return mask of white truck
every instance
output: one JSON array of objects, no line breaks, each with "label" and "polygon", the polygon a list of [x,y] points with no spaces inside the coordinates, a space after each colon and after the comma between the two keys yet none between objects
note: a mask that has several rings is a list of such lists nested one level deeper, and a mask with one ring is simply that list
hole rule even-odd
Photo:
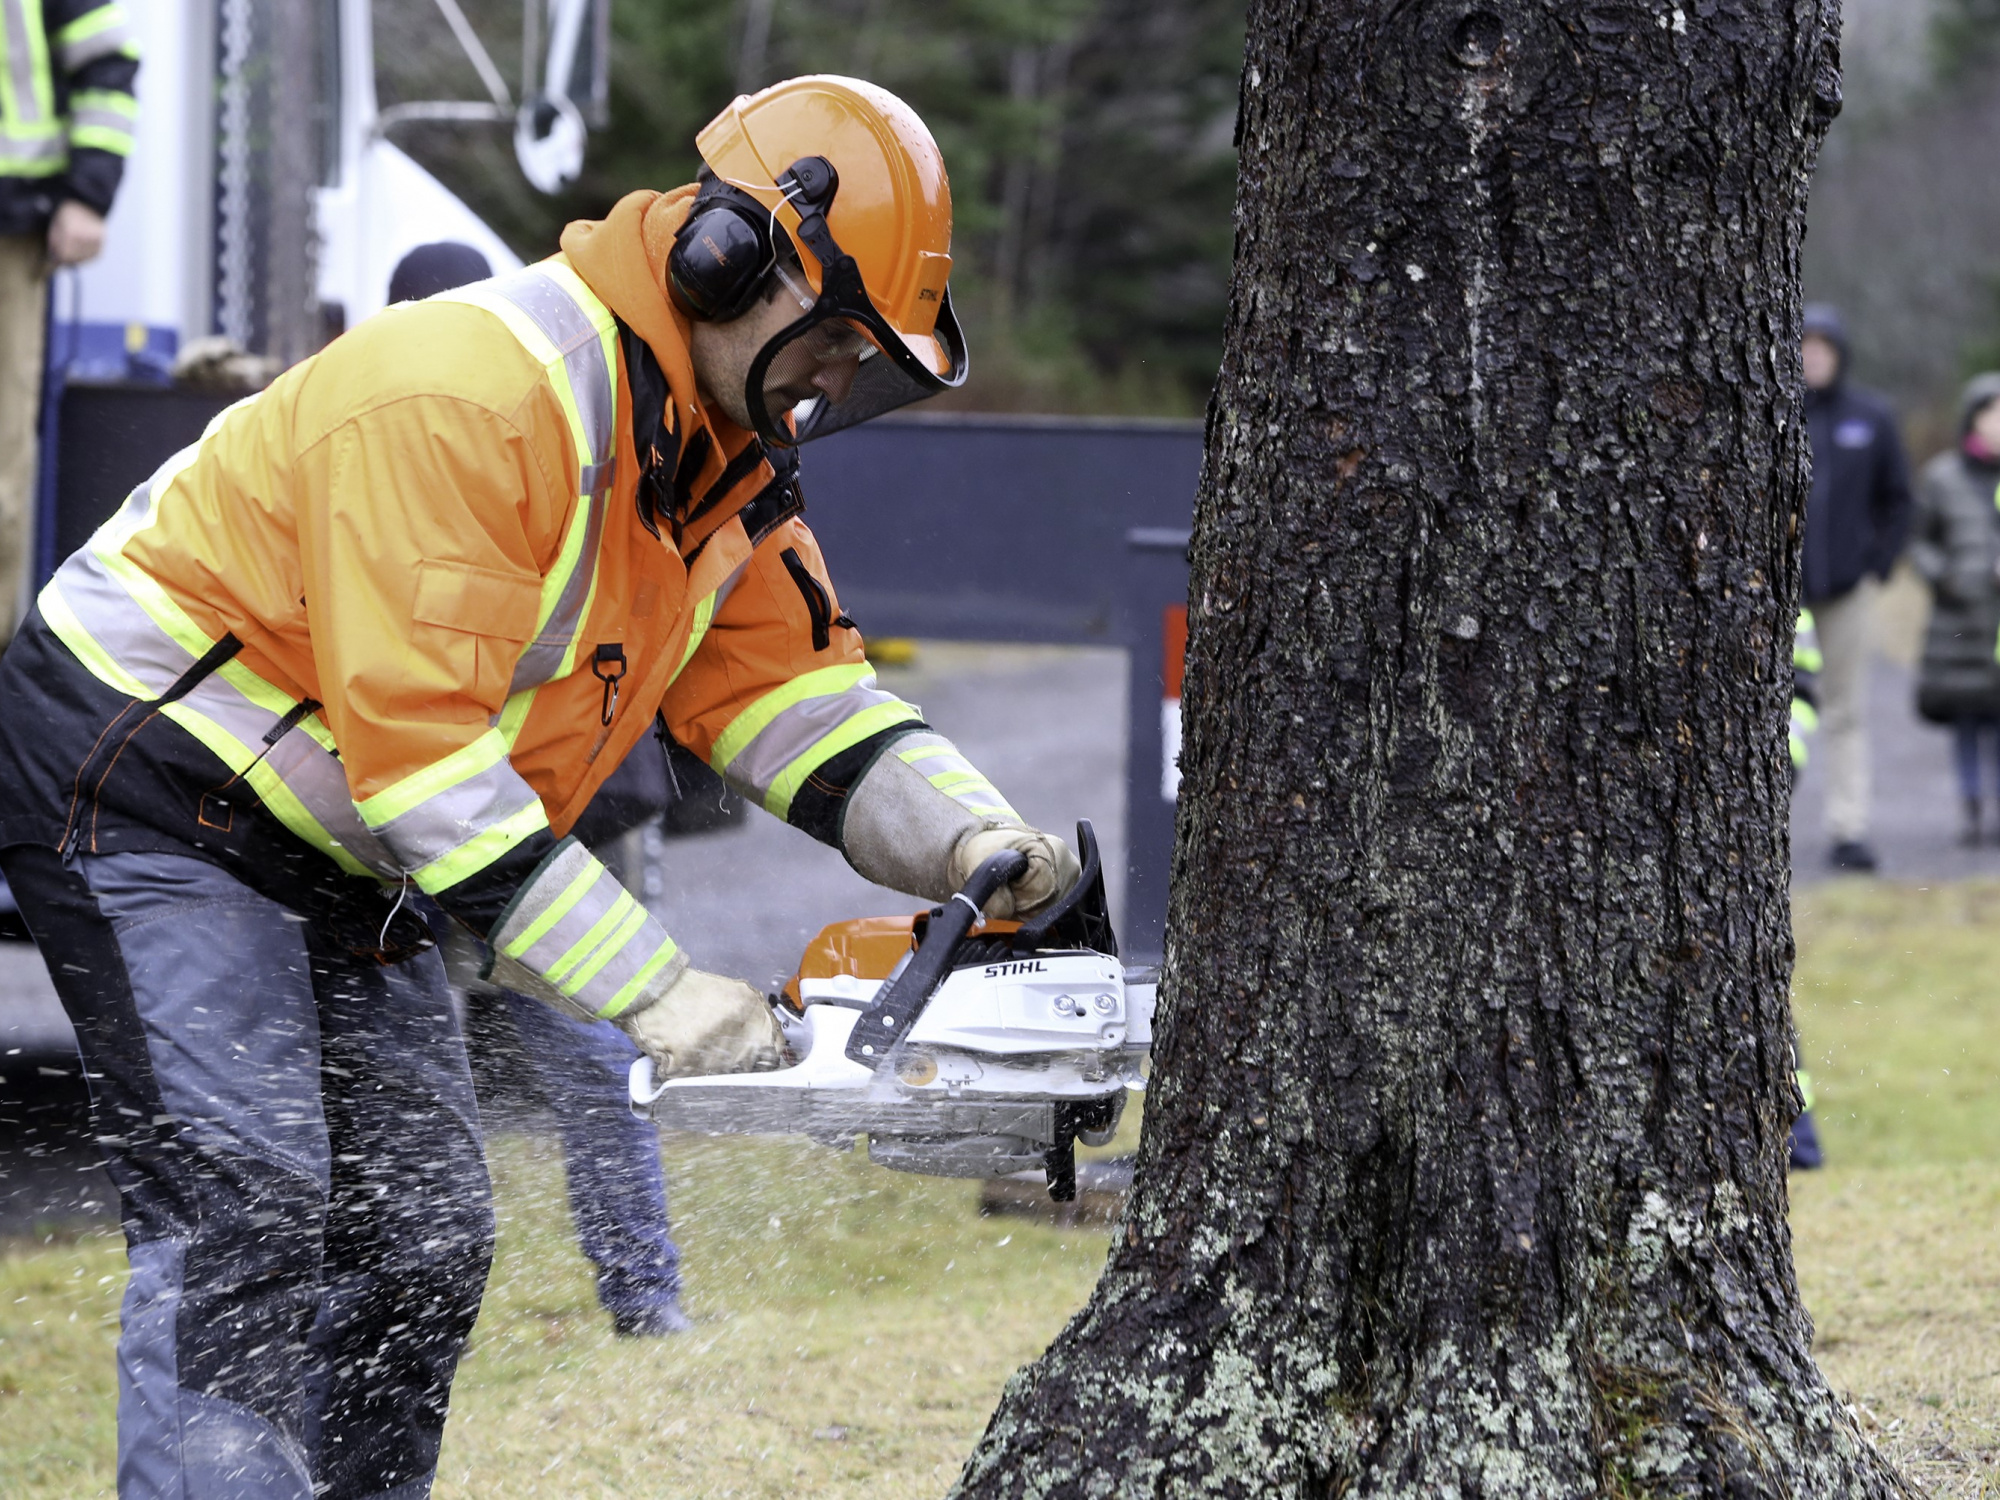
[{"label": "white truck", "polygon": [[326,119],[313,144],[319,180],[311,191],[311,223],[297,239],[308,247],[312,288],[334,326],[349,326],[383,307],[392,270],[405,253],[423,243],[452,239],[478,248],[498,272],[519,266],[519,258],[467,205],[389,139],[387,132],[406,119],[511,125],[522,173],[539,189],[555,192],[581,169],[587,118],[602,116],[608,47],[608,0],[520,0],[525,53],[540,84],[517,101],[457,0],[431,0],[489,97],[410,102],[378,109],[371,0],[332,0],[299,9],[311,34],[313,79],[289,81],[269,0],[149,0],[129,10],[143,50],[136,142],[100,259],[57,279],[51,358],[70,379],[119,378],[169,366],[182,346],[217,333],[255,350],[260,343],[260,266],[287,243],[258,179],[269,126],[257,117],[260,87],[282,96],[293,81]]}]

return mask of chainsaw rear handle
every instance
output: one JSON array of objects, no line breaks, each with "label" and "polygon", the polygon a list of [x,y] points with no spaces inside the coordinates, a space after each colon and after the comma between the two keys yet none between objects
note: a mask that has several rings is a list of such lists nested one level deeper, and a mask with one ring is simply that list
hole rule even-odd
[{"label": "chainsaw rear handle", "polygon": [[982,914],[985,902],[1026,871],[1029,860],[1017,850],[1005,850],[983,860],[952,899],[931,911],[921,943],[899,976],[887,985],[856,1022],[845,1048],[847,1057],[865,1067],[874,1068],[910,1029],[929,999],[950,972],[958,948]]}]

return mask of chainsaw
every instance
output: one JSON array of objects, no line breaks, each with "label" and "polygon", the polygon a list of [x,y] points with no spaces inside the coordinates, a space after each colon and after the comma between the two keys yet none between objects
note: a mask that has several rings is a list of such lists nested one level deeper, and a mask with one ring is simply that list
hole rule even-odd
[{"label": "chainsaw", "polygon": [[1040,1168],[1056,1202],[1075,1197],[1075,1144],[1107,1145],[1117,1128],[1128,1092],[1143,1090],[1155,1000],[1157,971],[1122,967],[1109,917],[1099,845],[1087,820],[1077,826],[1080,878],[1062,899],[1026,923],[986,919],[983,904],[1025,868],[1025,856],[1010,850],[987,859],[948,902],[913,916],[866,918],[829,925],[808,945],[797,972],[770,1000],[795,1062],[777,1071],[656,1080],[650,1057],[633,1062],[629,1083],[633,1111],[667,1129],[709,1134],[789,1134],[843,1149],[865,1134],[871,1161],[890,1169],[948,1177],[996,1177]]}]

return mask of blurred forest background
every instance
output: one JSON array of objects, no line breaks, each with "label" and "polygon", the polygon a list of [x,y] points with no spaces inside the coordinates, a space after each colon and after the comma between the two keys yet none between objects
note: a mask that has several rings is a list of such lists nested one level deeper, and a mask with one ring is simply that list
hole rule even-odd
[{"label": "blurred forest background", "polygon": [[[584,176],[560,197],[543,197],[521,180],[506,127],[412,122],[393,127],[394,140],[458,193],[527,259],[551,252],[566,220],[599,214],[623,192],[693,180],[693,134],[737,94],[798,73],[833,72],[866,77],[896,92],[920,112],[940,142],[952,177],[955,217],[953,292],[971,341],[973,375],[955,405],[992,409],[1199,415],[1218,359],[1231,251],[1235,160],[1232,140],[1244,17],[1240,0],[613,0],[609,126],[592,133]],[[480,78],[431,0],[374,0],[380,102],[486,97]],[[522,0],[459,0],[501,72],[520,77]]]},{"label": "blurred forest background", "polygon": [[1845,106],[1830,134],[1813,189],[1804,261],[1807,296],[1839,305],[1853,333],[1856,376],[1889,396],[1903,417],[1912,458],[1919,460],[1953,440],[1957,389],[1971,373],[2000,367],[2000,0],[1843,0]]},{"label": "blurred forest background", "polygon": [[[410,122],[394,127],[395,139],[470,202],[526,257],[547,253],[568,218],[595,215],[632,186],[670,186],[693,177],[692,134],[735,94],[802,71],[838,71],[870,77],[907,98],[934,128],[951,168],[957,217],[954,288],[973,343],[974,373],[961,407],[1198,415],[1219,356],[1232,239],[1233,129],[1243,25],[1242,0],[613,0],[609,126],[593,134],[584,178],[561,197],[543,198],[521,180],[504,127]],[[1840,304],[1853,328],[1857,375],[1897,403],[1917,458],[1948,442],[1957,387],[1970,372],[2000,365],[2000,0],[1845,0],[1846,106],[1829,139],[1814,191],[1805,260],[1808,296]],[[376,0],[380,101],[485,97],[477,74],[431,0]],[[501,70],[519,77],[521,0],[460,0]]]}]

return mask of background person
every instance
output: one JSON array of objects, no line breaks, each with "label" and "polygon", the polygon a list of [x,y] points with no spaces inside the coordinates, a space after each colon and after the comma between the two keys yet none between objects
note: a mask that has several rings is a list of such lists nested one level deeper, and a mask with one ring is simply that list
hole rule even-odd
[{"label": "background person", "polygon": [[1994,766],[1993,793],[2000,796],[2000,625],[2000,446],[2000,373],[1985,373],[1968,383],[1961,397],[1958,447],[1936,455],[1920,472],[1910,555],[1913,566],[1930,586],[1932,604],[1919,671],[1916,704],[1923,718],[1952,727],[1956,770],[1964,815],[1963,843],[1976,846],[1982,834],[1982,757],[1990,757]]},{"label": "background person", "polygon": [[138,52],[120,5],[87,0],[0,0],[0,75],[9,81],[0,91],[0,652],[11,638],[28,590],[38,453],[37,422],[44,377],[48,281],[51,268],[81,264],[100,254],[108,215],[133,143]]},{"label": "background person", "polygon": [[1906,464],[1890,408],[1882,398],[1847,381],[1848,345],[1844,326],[1833,307],[1816,303],[1805,310],[1802,350],[1806,415],[1813,467],[1803,546],[1803,604],[1813,613],[1824,664],[1819,680],[1821,740],[1828,777],[1826,811],[1830,863],[1838,870],[1874,871],[1878,860],[1869,844],[1870,764],[1866,717],[1867,666],[1872,644],[1873,595],[1901,552],[1912,505]]},{"label": "background person", "polygon": [[[494,995],[506,1007],[515,1039],[557,1124],[563,1148],[568,1203],[580,1246],[596,1268],[596,1296],[621,1336],[656,1336],[683,1332],[693,1327],[681,1308],[680,1252],[672,1240],[657,1131],[628,1108],[628,1073],[639,1049],[610,1022],[574,1019],[515,991],[497,989],[478,980],[476,961],[452,976],[471,996]],[[628,889],[640,889],[639,830],[662,815],[670,797],[663,745],[649,738],[642,740],[595,796],[572,831]],[[389,304],[416,301],[490,277],[491,265],[476,247],[449,241],[418,246],[401,259],[391,276]]]}]

